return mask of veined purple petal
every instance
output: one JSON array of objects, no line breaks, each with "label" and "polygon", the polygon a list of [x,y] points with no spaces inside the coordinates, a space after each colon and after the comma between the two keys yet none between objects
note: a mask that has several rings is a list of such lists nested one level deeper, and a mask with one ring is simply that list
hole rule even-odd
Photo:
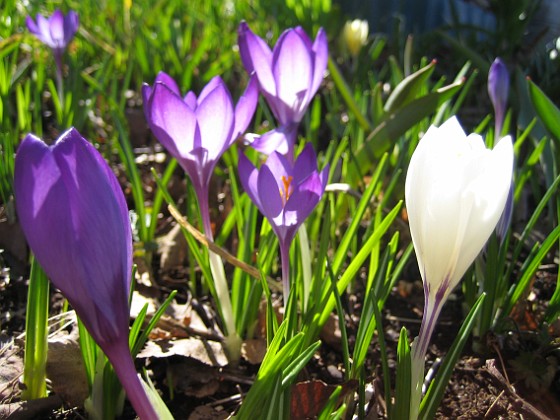
[{"label": "veined purple petal", "polygon": [[130,224],[123,194],[113,173],[95,149],[75,129],[70,129],[50,148],[34,136],[28,135],[21,144],[16,156],[15,183],[18,214],[27,240],[37,259],[51,280],[65,295],[98,343],[111,342],[128,333],[128,296],[132,253]]},{"label": "veined purple petal", "polygon": [[186,95],[184,96],[183,100],[189,107],[192,111],[195,111],[198,105],[197,104],[197,99],[196,94],[192,91],[188,91]]},{"label": "veined purple petal", "polygon": [[183,100],[165,85],[161,83],[157,83],[153,88],[151,97],[145,107],[146,118],[150,127],[158,139],[173,156],[179,159],[184,158],[193,148],[196,123],[196,117],[194,113],[183,101]]},{"label": "veined purple petal", "polygon": [[39,30],[38,34],[38,38],[48,46],[52,48],[56,47],[52,38],[50,30],[50,26],[49,22],[46,18],[41,15],[37,15],[37,26]]},{"label": "veined purple petal", "polygon": [[59,10],[55,10],[49,20],[49,30],[51,38],[57,47],[63,47],[65,38],[64,27],[64,14]]},{"label": "veined purple petal", "polygon": [[[488,92],[495,111],[496,128],[501,131],[501,129],[506,112],[510,80],[507,68],[500,58],[496,58],[490,68],[488,79]],[[495,133],[496,137],[500,139],[500,133]]]},{"label": "veined purple petal", "polygon": [[244,154],[240,152],[238,160],[238,168],[239,178],[242,185],[245,191],[253,202],[259,209],[262,213],[262,209],[260,199],[258,195],[258,188],[257,183],[258,175],[258,171],[255,167],[250,161]]},{"label": "veined purple petal", "polygon": [[39,27],[38,26],[31,16],[27,16],[26,19],[26,25],[29,31],[29,32],[38,37],[39,37],[40,31]]},{"label": "veined purple petal", "polygon": [[215,76],[209,81],[207,85],[205,85],[200,94],[198,98],[197,103],[198,105],[215,89],[220,86],[225,90],[227,90],[227,88],[225,84],[220,76]]},{"label": "veined purple petal", "polygon": [[297,158],[295,162],[293,171],[294,181],[296,184],[300,184],[304,180],[310,176],[313,172],[317,172],[317,158],[312,145],[309,142],[304,148]]},{"label": "veined purple petal", "polygon": [[286,203],[284,210],[286,213],[291,212],[295,212],[297,215],[297,226],[301,225],[305,219],[309,216],[319,201],[323,193],[322,184],[318,174],[315,172],[308,177],[300,186],[299,184]]},{"label": "veined purple petal", "polygon": [[293,181],[293,168],[291,164],[285,156],[279,152],[274,152],[269,155],[263,167],[268,167],[273,175],[277,180],[277,182],[280,186],[280,179],[283,177],[292,177]]},{"label": "veined purple petal", "polygon": [[258,101],[258,82],[256,76],[252,75],[250,79],[247,87],[244,93],[239,99],[235,108],[235,124],[232,137],[230,140],[230,144],[234,142],[242,133],[244,133],[253,117]]},{"label": "veined purple petal", "polygon": [[[279,98],[291,111],[293,122],[299,122],[303,116],[306,106],[304,100],[313,80],[313,66],[312,57],[308,48],[298,33],[292,30],[284,33],[277,43],[273,53],[273,73],[276,84],[276,92]],[[279,116],[281,120],[286,121],[287,115],[283,118]]]},{"label": "veined purple petal", "polygon": [[238,40],[240,55],[244,66],[249,74],[255,72],[258,78],[261,89],[266,92],[276,95],[276,87],[274,78],[272,72],[272,53],[266,42],[252,32],[246,22],[242,22],[238,29]]},{"label": "veined purple petal", "polygon": [[284,155],[287,155],[293,149],[297,135],[297,124],[291,124],[287,126],[283,125],[260,136],[251,134],[244,136],[244,139],[248,145],[260,152],[269,155],[275,151]]},{"label": "veined purple petal", "polygon": [[313,50],[315,54],[314,60],[313,79],[309,90],[308,101],[309,103],[313,97],[319,88],[324,76],[325,71],[328,63],[328,41],[326,32],[320,27],[313,45]]},{"label": "veined purple petal", "polygon": [[232,100],[229,92],[223,83],[215,85],[215,88],[204,96],[201,95],[196,112],[196,118],[200,131],[201,139],[203,143],[202,147],[208,149],[209,159],[213,160],[217,160],[228,146],[232,134],[234,122],[234,112]]},{"label": "veined purple petal", "polygon": [[208,150],[202,147],[198,147],[189,152],[188,164],[184,165],[183,167],[188,174],[192,182],[198,197],[200,201],[205,198],[207,200],[210,178],[216,164],[216,160],[211,160]]},{"label": "veined purple petal", "polygon": [[79,18],[78,14],[74,11],[69,11],[64,20],[64,45],[68,45],[76,33],[78,29],[79,25]]},{"label": "veined purple petal", "polygon": [[162,83],[168,87],[171,91],[181,97],[181,93],[179,87],[174,79],[166,73],[162,71],[160,71],[157,75],[155,80],[154,82],[154,86],[158,83]]},{"label": "veined purple petal", "polygon": [[292,30],[297,33],[305,44],[306,48],[310,51],[312,50],[313,45],[310,38],[305,31],[301,26],[298,26],[292,29]]},{"label": "veined purple petal", "polygon": [[286,191],[283,188],[281,179],[277,179],[278,174],[273,174],[268,166],[265,165],[260,169],[257,181],[257,189],[263,213],[268,219],[273,219],[279,216],[283,209]]}]

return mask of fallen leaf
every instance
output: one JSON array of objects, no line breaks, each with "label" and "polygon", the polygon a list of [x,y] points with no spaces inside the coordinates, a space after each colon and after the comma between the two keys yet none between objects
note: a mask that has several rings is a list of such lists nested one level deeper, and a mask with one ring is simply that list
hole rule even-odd
[{"label": "fallen leaf", "polygon": [[262,338],[258,338],[256,339],[248,339],[243,342],[241,352],[243,358],[249,363],[255,365],[261,364],[267,351],[266,339]]},{"label": "fallen leaf", "polygon": [[180,225],[176,224],[167,234],[161,237],[157,238],[158,248],[158,252],[161,256],[160,263],[161,270],[165,271],[183,265],[186,260],[188,253],[188,246]]},{"label": "fallen leaf", "polygon": [[2,349],[2,353],[0,357],[0,399],[5,400],[14,396],[14,388],[18,388],[18,380],[23,372],[23,349],[13,342],[8,344]]},{"label": "fallen leaf", "polygon": [[[337,387],[336,385],[331,385],[319,380],[311,380],[297,383],[292,387],[291,408],[290,419],[309,419],[316,418],[321,412],[331,395]],[[343,384],[339,398],[339,402],[350,392],[354,391],[357,387],[357,380],[352,380]]]},{"label": "fallen leaf", "polygon": [[228,361],[222,345],[216,342],[193,338],[185,338],[176,340],[166,340],[148,341],[137,357],[142,358],[147,358],[151,357],[158,358],[164,358],[172,356],[183,356],[195,359],[208,366],[224,366],[228,364]]},{"label": "fallen leaf", "polygon": [[76,334],[60,334],[48,340],[47,375],[51,383],[52,390],[71,406],[81,407],[89,393],[86,374],[81,352],[77,336],[77,328],[75,328]]}]

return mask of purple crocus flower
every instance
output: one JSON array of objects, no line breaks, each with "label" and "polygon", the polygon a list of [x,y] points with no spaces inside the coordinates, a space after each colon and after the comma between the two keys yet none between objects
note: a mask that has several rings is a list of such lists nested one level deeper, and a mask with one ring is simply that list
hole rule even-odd
[{"label": "purple crocus flower", "polygon": [[316,155],[311,144],[307,144],[302,152],[293,164],[284,156],[277,152],[272,152],[259,171],[244,154],[240,154],[238,167],[240,180],[245,190],[253,202],[270,223],[279,241],[282,264],[282,272],[285,305],[289,294],[289,249],[298,229],[313,210],[323,195],[326,186],[328,175],[328,164],[322,171],[318,171]]},{"label": "purple crocus flower", "polygon": [[190,90],[183,98],[175,81],[167,73],[160,72],[157,77],[153,86],[144,83],[143,89],[144,109],[149,126],[156,137],[171,154],[175,157],[191,179],[198,198],[206,235],[212,239],[209,214],[208,199],[210,178],[217,163],[221,156],[246,129],[255,111],[258,98],[258,89],[256,79],[252,77],[245,92],[234,108],[231,96],[225,84],[219,76],[213,78],[204,88],[198,97]]},{"label": "purple crocus flower", "polygon": [[157,415],[152,407],[137,375],[128,345],[129,321],[128,299],[131,279],[132,249],[131,229],[125,199],[116,177],[96,149],[83,138],[75,129],[71,128],[62,135],[53,146],[48,146],[40,139],[29,133],[22,142],[15,159],[15,176],[14,180],[17,210],[21,225],[30,247],[38,261],[55,286],[64,294],[91,335],[107,356],[114,368],[136,412],[144,419],[156,419]]},{"label": "purple crocus flower", "polygon": [[488,76],[488,92],[495,111],[495,136],[498,140],[500,137],[504,120],[507,104],[510,80],[508,71],[506,66],[500,58],[496,58],[492,64]]},{"label": "purple crocus flower", "polygon": [[[492,64],[488,76],[488,93],[494,108],[495,116],[495,138],[500,142],[503,124],[507,107],[510,80],[509,73],[505,64],[500,58],[496,58]],[[496,233],[500,243],[504,240],[510,225],[513,212],[513,179],[512,182],[504,211],[496,227]]]},{"label": "purple crocus flower", "polygon": [[278,128],[260,136],[252,134],[246,137],[253,147],[259,151],[267,154],[276,151],[287,156],[292,161],[298,126],[321,83],[328,61],[328,45],[326,33],[320,29],[313,43],[301,27],[286,30],[281,35],[272,52],[264,40],[254,34],[244,21],[238,27],[238,41],[241,58],[246,69],[250,74],[255,73],[258,79],[260,89],[279,124]]},{"label": "purple crocus flower", "polygon": [[57,9],[48,19],[38,14],[35,22],[29,15],[26,19],[27,29],[46,45],[52,49],[55,57],[57,67],[62,72],[62,58],[64,51],[78,30],[79,22],[79,18],[76,12],[71,11],[65,16],[62,11]]}]

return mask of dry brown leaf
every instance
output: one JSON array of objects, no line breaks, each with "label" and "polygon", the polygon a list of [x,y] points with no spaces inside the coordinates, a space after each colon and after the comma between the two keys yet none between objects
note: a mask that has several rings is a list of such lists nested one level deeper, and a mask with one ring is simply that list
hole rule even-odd
[{"label": "dry brown leaf", "polygon": [[249,363],[255,365],[262,363],[265,354],[267,349],[266,343],[266,339],[262,338],[258,338],[256,339],[248,339],[243,342],[241,352],[242,356]]},{"label": "dry brown leaf", "polygon": [[[83,406],[84,401],[88,396],[88,387],[86,375],[81,352],[76,333],[76,335],[59,335],[48,340],[47,376],[50,380],[52,390],[71,406]],[[73,331],[77,331],[76,327]]]},{"label": "dry brown leaf", "polygon": [[23,372],[23,349],[13,342],[12,344],[8,344],[4,351],[3,349],[0,359],[0,399],[3,401],[10,397],[12,397],[14,393],[14,388],[17,388],[19,379]]},{"label": "dry brown leaf", "polygon": [[158,252],[161,256],[160,264],[163,271],[184,265],[188,254],[188,246],[180,225],[176,224],[167,234],[157,239],[158,247]]},{"label": "dry brown leaf", "polygon": [[186,338],[175,340],[168,340],[148,341],[137,357],[142,358],[147,358],[151,357],[160,358],[164,358],[177,355],[192,358],[208,366],[224,366],[228,364],[227,357],[221,344],[215,342],[193,338]]},{"label": "dry brown leaf", "polygon": [[61,398],[57,395],[53,395],[48,397],[34,400],[17,402],[8,404],[0,404],[0,419],[19,420],[50,418],[52,411],[62,406],[63,402]]}]

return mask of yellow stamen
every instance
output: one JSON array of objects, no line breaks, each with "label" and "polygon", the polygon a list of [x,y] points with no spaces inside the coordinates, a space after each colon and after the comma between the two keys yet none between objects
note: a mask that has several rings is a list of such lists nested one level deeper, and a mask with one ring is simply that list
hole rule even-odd
[{"label": "yellow stamen", "polygon": [[283,176],[281,178],[283,186],[280,190],[280,194],[283,199],[285,205],[287,201],[291,195],[293,191],[290,191],[290,189],[291,183],[293,179],[292,175],[287,177]]}]

